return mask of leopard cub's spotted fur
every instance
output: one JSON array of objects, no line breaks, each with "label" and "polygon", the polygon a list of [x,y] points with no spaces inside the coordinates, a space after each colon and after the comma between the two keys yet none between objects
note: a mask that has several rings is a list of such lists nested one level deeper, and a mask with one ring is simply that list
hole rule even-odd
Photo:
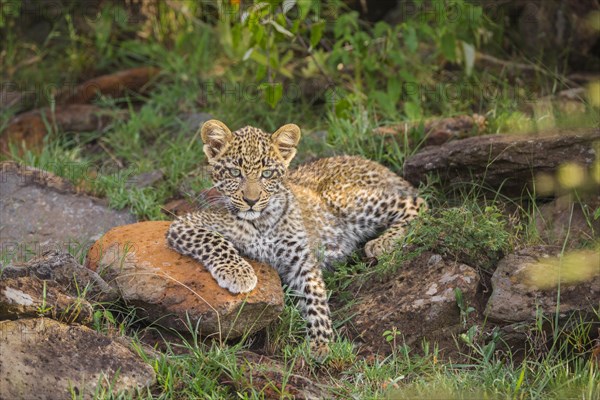
[{"label": "leopard cub's spotted fur", "polygon": [[225,196],[226,208],[219,210],[205,210],[183,216],[173,222],[167,234],[168,243],[174,249],[203,263],[220,285],[233,293],[249,292],[255,288],[257,279],[252,268],[240,255],[266,262],[277,269],[283,281],[299,295],[299,305],[306,321],[311,347],[320,357],[326,353],[333,334],[321,269],[346,257],[366,240],[365,252],[368,257],[377,257],[393,248],[394,244],[404,234],[404,227],[426,205],[408,183],[381,165],[359,157],[344,156],[323,159],[288,172],[288,166],[294,155],[301,135],[298,126],[289,123],[270,135],[257,128],[246,127],[232,133],[221,121],[211,120],[203,125],[201,132],[205,153],[211,166],[215,187]]}]

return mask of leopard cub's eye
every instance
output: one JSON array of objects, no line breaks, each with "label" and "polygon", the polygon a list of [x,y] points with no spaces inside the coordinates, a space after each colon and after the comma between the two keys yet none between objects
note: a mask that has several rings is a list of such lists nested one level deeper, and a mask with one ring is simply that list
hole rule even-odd
[{"label": "leopard cub's eye", "polygon": [[272,170],[264,170],[262,173],[262,177],[265,178],[269,178],[273,176],[273,172],[275,172]]},{"label": "leopard cub's eye", "polygon": [[241,171],[239,169],[235,168],[229,168],[229,172],[232,177],[239,177],[241,175]]}]

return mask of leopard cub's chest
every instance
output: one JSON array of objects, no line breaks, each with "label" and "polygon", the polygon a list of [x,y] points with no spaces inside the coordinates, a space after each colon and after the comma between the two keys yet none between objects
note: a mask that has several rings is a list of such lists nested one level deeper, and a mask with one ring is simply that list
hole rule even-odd
[{"label": "leopard cub's chest", "polygon": [[266,262],[271,260],[273,253],[273,249],[276,243],[276,239],[269,235],[265,235],[255,234],[250,237],[243,245],[243,250],[249,257],[257,259]]},{"label": "leopard cub's chest", "polygon": [[[288,244],[290,236],[296,236],[298,229],[291,230],[281,226],[266,226],[256,227],[251,225],[244,229],[245,233],[241,239],[236,245],[243,253],[249,257],[265,262],[272,263],[277,259],[278,252],[277,251]],[[290,235],[289,231],[296,232],[295,234]]]}]

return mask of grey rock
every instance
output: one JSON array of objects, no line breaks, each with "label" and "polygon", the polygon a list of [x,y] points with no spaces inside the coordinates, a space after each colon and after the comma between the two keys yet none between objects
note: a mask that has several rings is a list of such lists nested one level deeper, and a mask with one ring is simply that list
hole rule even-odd
[{"label": "grey rock", "polygon": [[127,224],[135,221],[135,217],[128,212],[111,210],[99,199],[75,193],[72,186],[69,182],[46,171],[20,165],[13,162],[2,162],[0,166],[0,250],[12,260],[23,260],[29,258],[31,254],[39,255],[48,249],[65,249],[73,247],[87,248],[105,232],[115,226]]},{"label": "grey rock", "polygon": [[160,170],[154,170],[139,174],[133,177],[128,180],[126,186],[128,189],[135,188],[139,189],[149,187],[153,185],[164,178],[164,173]]},{"label": "grey rock", "polygon": [[[558,310],[562,318],[575,311],[591,311],[600,307],[600,254],[596,251],[580,251],[575,265],[568,262],[561,266],[560,272],[555,270],[552,261],[560,252],[560,248],[548,246],[540,246],[525,249],[509,255],[500,261],[492,277],[492,286],[493,290],[486,307],[485,313],[492,320],[516,322],[534,319],[539,311],[552,316]],[[577,274],[581,273],[581,261],[589,263],[588,275],[574,281],[568,277],[574,272],[570,268],[578,269]],[[540,280],[548,282],[552,280],[554,275],[562,279],[560,286],[560,297],[558,286],[554,284],[541,286]]]},{"label": "grey rock", "polygon": [[71,326],[46,318],[0,321],[0,399],[58,399],[71,398],[73,393],[79,398],[93,398],[95,391],[115,394],[123,393],[133,396],[140,390],[145,390],[155,382],[156,378],[153,368],[144,362],[128,348],[88,328],[80,326]]}]

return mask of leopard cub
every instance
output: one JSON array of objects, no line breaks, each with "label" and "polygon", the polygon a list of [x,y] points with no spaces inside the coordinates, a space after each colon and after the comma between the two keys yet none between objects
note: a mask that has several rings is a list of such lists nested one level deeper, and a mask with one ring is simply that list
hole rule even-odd
[{"label": "leopard cub", "polygon": [[426,205],[409,183],[378,163],[359,157],[345,156],[325,158],[288,172],[288,167],[295,154],[301,134],[298,125],[286,124],[271,135],[251,126],[232,132],[223,122],[211,120],[202,125],[201,134],[205,153],[212,170],[214,185],[224,197],[224,208],[198,211],[178,218],[171,225],[167,235],[168,245],[182,254],[191,256],[207,268],[220,286],[234,293],[244,293],[255,289],[257,278],[251,266],[243,259],[241,255],[270,264],[277,269],[284,283],[298,295],[298,303],[305,321],[312,351],[319,357],[326,355],[333,333],[322,269],[344,259],[366,241],[365,250],[367,256],[376,258],[392,250],[395,244],[404,234],[405,227]]}]

